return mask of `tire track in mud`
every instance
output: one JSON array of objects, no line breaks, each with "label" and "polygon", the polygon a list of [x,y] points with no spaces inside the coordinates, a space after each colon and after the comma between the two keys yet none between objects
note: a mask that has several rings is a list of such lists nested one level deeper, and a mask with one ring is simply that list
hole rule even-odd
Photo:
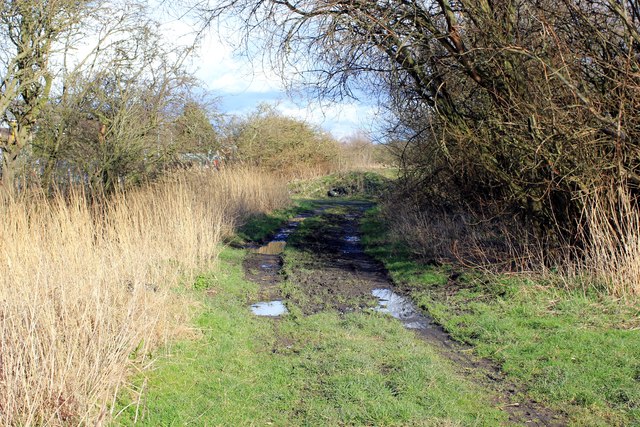
[{"label": "tire track in mud", "polygon": [[[261,285],[260,298],[263,302],[289,301],[301,308],[304,314],[311,314],[326,310],[336,310],[343,313],[359,310],[372,309],[387,311],[389,305],[396,304],[395,311],[391,314],[416,332],[416,337],[424,340],[437,349],[440,354],[454,363],[462,374],[491,392],[497,407],[508,413],[510,423],[530,426],[566,426],[567,422],[565,414],[552,411],[536,401],[525,397],[525,388],[508,381],[497,365],[490,360],[478,358],[472,355],[472,347],[453,340],[450,335],[427,314],[418,311],[394,284],[384,266],[365,252],[360,242],[359,222],[365,211],[374,205],[367,202],[345,201],[321,203],[316,210],[306,212],[295,218],[279,231],[269,243],[263,246],[250,248],[244,263],[246,277]],[[282,294],[281,283],[285,280],[284,269],[288,275],[287,280],[294,282],[302,294]],[[282,253],[287,243],[295,248],[296,259],[285,268]],[[299,227],[302,222],[312,217],[302,234],[288,242],[289,238]],[[382,289],[384,297],[376,303],[373,293]],[[343,211],[339,213],[327,212],[336,209]]]}]

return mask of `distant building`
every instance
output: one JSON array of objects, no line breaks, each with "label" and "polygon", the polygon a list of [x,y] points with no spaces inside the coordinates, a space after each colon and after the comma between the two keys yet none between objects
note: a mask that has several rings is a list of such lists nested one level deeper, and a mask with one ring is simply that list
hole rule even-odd
[{"label": "distant building", "polygon": [[183,153],[178,156],[178,160],[181,165],[186,167],[189,166],[199,166],[205,168],[213,166],[217,169],[223,159],[218,152],[214,153],[211,150],[207,153]]}]

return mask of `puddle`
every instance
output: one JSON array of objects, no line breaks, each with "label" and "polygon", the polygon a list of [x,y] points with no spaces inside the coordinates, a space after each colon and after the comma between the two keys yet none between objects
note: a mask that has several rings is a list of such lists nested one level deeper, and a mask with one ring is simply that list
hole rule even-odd
[{"label": "puddle", "polygon": [[280,267],[279,266],[275,264],[261,264],[260,267],[261,269],[268,270],[276,268]]},{"label": "puddle", "polygon": [[293,232],[298,227],[296,226],[289,226],[289,227],[282,229],[277,233],[275,235],[273,238],[273,241],[286,241]]},{"label": "puddle", "polygon": [[407,298],[399,295],[388,289],[376,289],[372,291],[372,295],[378,299],[378,306],[375,310],[383,313],[387,313],[395,318],[400,320],[407,329],[424,329],[429,326],[430,320],[425,316],[419,313],[411,301]]},{"label": "puddle", "polygon": [[266,245],[261,247],[256,250],[256,253],[266,255],[277,255],[282,254],[286,245],[286,241],[274,241],[276,240],[270,242]]},{"label": "puddle", "polygon": [[286,241],[289,237],[300,225],[305,219],[311,217],[313,213],[305,213],[298,216],[292,219],[274,235],[272,241]]},{"label": "puddle", "polygon": [[290,236],[300,225],[305,219],[312,216],[312,213],[306,213],[294,218],[282,228],[278,230],[272,239],[269,243],[255,250],[255,253],[267,255],[279,255],[283,253],[287,241]]},{"label": "puddle", "polygon": [[251,309],[253,313],[258,316],[278,317],[289,312],[282,301],[271,301],[269,302],[261,302],[251,305]]},{"label": "puddle", "polygon": [[349,254],[357,254],[362,252],[362,248],[360,244],[360,237],[355,235],[348,235],[343,237],[344,242],[345,242],[342,246],[342,253],[346,255]]}]

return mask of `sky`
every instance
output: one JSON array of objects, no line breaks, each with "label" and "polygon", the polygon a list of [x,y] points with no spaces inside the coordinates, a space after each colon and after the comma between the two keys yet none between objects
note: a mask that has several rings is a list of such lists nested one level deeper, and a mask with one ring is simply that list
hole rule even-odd
[{"label": "sky", "polygon": [[[318,102],[300,98],[292,99],[287,95],[282,81],[273,71],[263,68],[261,64],[253,64],[247,59],[234,53],[234,49],[228,41],[233,42],[233,35],[224,33],[224,28],[204,35],[197,51],[197,57],[193,62],[195,74],[214,97],[219,97],[218,108],[224,113],[238,115],[248,114],[260,104],[265,102],[274,105],[282,114],[303,120],[330,133],[339,140],[370,129],[375,119],[375,106],[353,100],[341,102]],[[175,36],[177,33],[190,31],[187,24],[179,22],[166,23],[165,33]]]}]

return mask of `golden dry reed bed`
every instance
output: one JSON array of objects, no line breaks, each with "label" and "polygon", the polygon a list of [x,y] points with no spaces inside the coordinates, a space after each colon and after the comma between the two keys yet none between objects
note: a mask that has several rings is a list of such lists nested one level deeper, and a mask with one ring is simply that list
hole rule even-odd
[{"label": "golden dry reed bed", "polygon": [[593,284],[613,295],[625,298],[636,298],[640,296],[640,209],[637,198],[633,198],[627,191],[620,187],[617,192],[596,192],[586,197],[584,213],[589,231],[585,256],[569,270],[568,276],[570,280]]},{"label": "golden dry reed bed", "polygon": [[144,355],[175,333],[186,316],[185,305],[171,289],[189,281],[198,271],[211,268],[219,251],[221,238],[249,214],[267,211],[284,205],[289,201],[284,183],[270,176],[245,170],[230,170],[218,172],[187,171],[144,188],[117,195],[97,209],[80,194],[50,199],[32,194],[0,202],[0,391],[0,425],[52,425],[101,424],[109,418],[114,396],[135,367],[145,366]]}]

